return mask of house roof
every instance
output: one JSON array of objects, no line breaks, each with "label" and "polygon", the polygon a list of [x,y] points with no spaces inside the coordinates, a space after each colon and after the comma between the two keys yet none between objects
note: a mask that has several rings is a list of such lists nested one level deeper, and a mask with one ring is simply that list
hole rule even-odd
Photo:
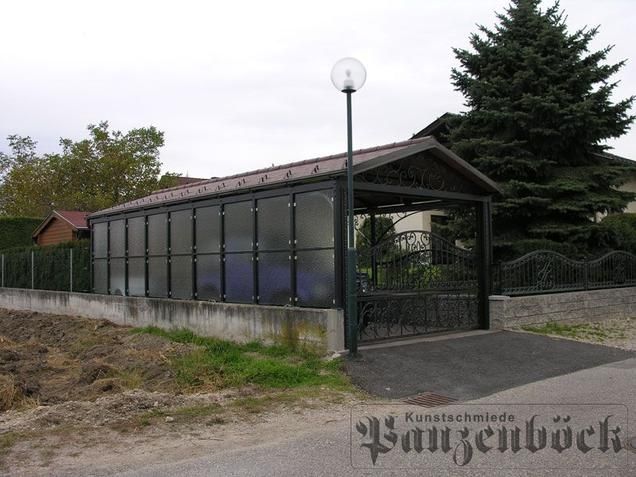
[{"label": "house roof", "polygon": [[[321,177],[333,177],[346,173],[346,153],[311,159],[219,178],[214,178],[188,185],[169,188],[154,193],[148,196],[90,214],[92,217],[171,203],[238,193],[255,189],[308,181]],[[457,172],[472,180],[487,194],[497,193],[499,190],[496,184],[442,145],[434,137],[425,137],[353,151],[354,175],[387,162],[395,161],[426,150],[431,150]]]},{"label": "house roof", "polygon": [[76,231],[84,230],[88,230],[87,219],[89,215],[89,212],[77,211],[53,210],[33,232],[32,236],[35,237],[41,233],[51,221],[55,218],[65,221]]},{"label": "house roof", "polygon": [[630,166],[636,166],[636,161],[620,156],[606,152],[600,153],[593,153],[598,157],[600,157],[616,163],[618,164]]},{"label": "house roof", "polygon": [[411,137],[414,139],[428,136],[432,136],[439,140],[439,134],[443,132],[448,133],[448,122],[450,118],[454,116],[454,113],[446,112]]},{"label": "house roof", "polygon": [[[449,133],[449,120],[455,116],[457,116],[457,114],[446,112],[418,132],[413,135],[411,139],[421,138],[427,136],[434,136],[439,142],[443,139],[442,135]],[[632,166],[636,165],[636,161],[607,152],[602,152],[600,153],[592,153],[593,155],[610,161],[616,164]]]},{"label": "house roof", "polygon": [[182,176],[179,176],[175,177],[177,187],[178,186],[186,185],[203,181],[208,179],[203,178],[187,177]]}]

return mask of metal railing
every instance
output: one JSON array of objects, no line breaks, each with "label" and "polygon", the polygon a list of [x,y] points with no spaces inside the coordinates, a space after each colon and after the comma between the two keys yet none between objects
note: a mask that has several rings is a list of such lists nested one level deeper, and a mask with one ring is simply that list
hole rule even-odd
[{"label": "metal railing", "polygon": [[7,252],[0,254],[0,287],[23,288],[78,292],[90,292],[90,251],[88,247],[53,247],[21,251]]},{"label": "metal railing", "polygon": [[493,268],[493,289],[496,293],[513,296],[610,288],[636,286],[636,255],[621,251],[614,251],[596,259],[574,260],[552,251],[546,250],[538,250],[527,254],[515,260],[497,264]]}]

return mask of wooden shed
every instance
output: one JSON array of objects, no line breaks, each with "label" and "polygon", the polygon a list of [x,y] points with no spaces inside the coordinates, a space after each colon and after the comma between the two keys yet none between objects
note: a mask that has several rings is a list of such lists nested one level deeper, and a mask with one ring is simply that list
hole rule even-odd
[{"label": "wooden shed", "polygon": [[87,223],[88,212],[78,211],[73,211],[53,210],[36,229],[33,234],[33,239],[36,244],[41,246],[50,245],[88,238],[89,236],[89,229]]}]

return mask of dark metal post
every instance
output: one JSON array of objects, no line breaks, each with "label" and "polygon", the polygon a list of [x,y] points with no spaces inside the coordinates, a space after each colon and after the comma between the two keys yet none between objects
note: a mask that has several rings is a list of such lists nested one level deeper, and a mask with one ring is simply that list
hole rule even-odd
[{"label": "dark metal post", "polygon": [[356,279],[356,254],[354,238],[354,200],[353,171],[352,124],[351,99],[352,90],[345,90],[347,101],[347,136],[348,140],[347,161],[347,227],[348,231],[347,252],[347,317],[349,325],[349,351],[351,356],[357,355],[358,341],[358,337]]},{"label": "dark metal post", "polygon": [[192,241],[190,254],[192,263],[191,266],[192,285],[191,294],[192,299],[196,300],[198,299],[197,276],[197,269],[198,265],[197,260],[197,249],[196,220],[197,209],[191,209],[191,227]]},{"label": "dark metal post", "polygon": [[370,216],[371,236],[370,240],[371,256],[371,270],[372,278],[371,280],[374,290],[377,286],[377,261],[376,256],[374,252],[374,248],[377,242],[376,217],[375,213],[371,213]]},{"label": "dark metal post", "polygon": [[35,271],[34,262],[34,252],[32,249],[31,254],[31,289],[34,289],[34,269]]},{"label": "dark metal post", "polygon": [[219,204],[219,235],[220,243],[219,241],[220,248],[219,250],[220,280],[221,287],[220,292],[220,301],[225,302],[226,300],[225,266],[225,237],[224,222],[225,204]]},{"label": "dark metal post", "polygon": [[167,297],[172,297],[172,285],[171,281],[172,265],[171,235],[171,225],[172,221],[171,212],[166,211],[165,218],[166,216],[166,224],[167,228],[166,233],[166,260],[167,284]]},{"label": "dark metal post", "polygon": [[144,251],[145,249],[144,256],[145,261],[144,268],[144,296],[149,297],[149,254],[148,231],[148,216],[144,214]]},{"label": "dark metal post", "polygon": [[110,235],[111,223],[109,220],[106,227],[107,241],[106,267],[107,273],[106,294],[111,295],[111,254]]},{"label": "dark metal post", "polygon": [[124,279],[125,277],[124,290],[124,296],[130,296],[129,287],[129,232],[128,217],[124,221],[124,262],[125,272]]},{"label": "dark metal post", "polygon": [[73,248],[69,248],[69,291],[73,293]]},{"label": "dark metal post", "polygon": [[252,301],[254,304],[258,304],[260,299],[258,275],[259,271],[258,237],[258,222],[257,218],[258,208],[258,203],[256,199],[252,198],[251,204],[252,218],[252,261],[253,281],[252,286],[253,290]]},{"label": "dark metal post", "polygon": [[291,284],[289,302],[291,306],[296,306],[298,299],[297,291],[296,262],[296,247],[295,224],[295,195],[291,189],[288,198],[289,220],[289,255]]},{"label": "dark metal post", "polygon": [[478,270],[478,287],[479,309],[479,323],[481,329],[490,329],[489,302],[491,279],[492,246],[491,229],[491,200],[489,198],[477,204],[477,247],[479,263]]}]

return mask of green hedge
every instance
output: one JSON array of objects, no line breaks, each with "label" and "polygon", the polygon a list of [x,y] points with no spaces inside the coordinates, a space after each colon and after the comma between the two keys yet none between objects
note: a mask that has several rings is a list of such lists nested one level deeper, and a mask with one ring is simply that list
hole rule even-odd
[{"label": "green hedge", "polygon": [[73,291],[80,292],[90,292],[90,253],[88,240],[83,240],[43,247],[36,246],[15,248],[3,251],[4,259],[4,283],[6,287],[21,288],[31,288],[32,284],[31,269],[31,251],[34,259],[33,268],[34,273],[33,280],[33,285],[35,289],[70,291],[71,282],[70,251],[73,250]]},{"label": "green hedge", "polygon": [[599,225],[599,230],[595,238],[600,247],[603,251],[610,250],[624,250],[636,254],[636,214],[632,213],[621,213],[619,214],[611,214],[604,218]]},{"label": "green hedge", "polygon": [[9,248],[23,246],[29,246],[33,244],[32,234],[43,219],[26,217],[0,217],[0,250],[4,250]]}]

